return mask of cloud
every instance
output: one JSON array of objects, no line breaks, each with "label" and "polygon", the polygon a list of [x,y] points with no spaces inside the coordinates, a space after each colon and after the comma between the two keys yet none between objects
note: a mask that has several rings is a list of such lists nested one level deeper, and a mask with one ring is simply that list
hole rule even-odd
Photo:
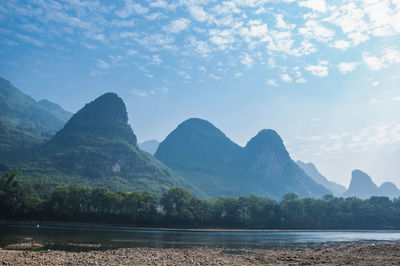
[{"label": "cloud", "polygon": [[292,82],[293,79],[292,78],[289,74],[285,73],[286,74],[281,74],[280,77],[283,82],[287,83]]},{"label": "cloud", "polygon": [[197,5],[192,5],[188,7],[190,13],[192,17],[196,20],[200,22],[203,22],[209,19],[209,15],[205,12],[203,8]]},{"label": "cloud", "polygon": [[400,101],[400,96],[398,96],[391,99],[394,101]]},{"label": "cloud", "polygon": [[212,73],[207,76],[210,77],[212,79],[216,80],[220,80],[221,78],[221,76],[216,75]]},{"label": "cloud", "polygon": [[180,18],[173,21],[171,21],[169,25],[163,27],[164,30],[175,34],[179,33],[184,30],[189,26],[190,22],[189,20],[184,18]]},{"label": "cloud", "polygon": [[311,72],[311,74],[319,77],[323,77],[328,76],[328,61],[322,60],[320,60],[318,65],[310,65],[305,68],[305,70]]},{"label": "cloud", "polygon": [[116,10],[116,15],[122,18],[126,18],[131,16],[135,14],[139,14],[141,15],[146,14],[149,10],[149,9],[137,3],[136,3],[132,0],[125,0],[125,5],[121,10],[117,11]]},{"label": "cloud", "polygon": [[158,66],[163,62],[159,55],[153,55],[152,58],[152,64]]},{"label": "cloud", "polygon": [[208,43],[209,42],[198,40],[193,36],[189,36],[187,39],[187,47],[194,50],[194,52],[198,54],[203,57],[205,57],[209,56],[212,51]]},{"label": "cloud", "polygon": [[304,27],[299,28],[299,33],[303,35],[305,37],[309,39],[315,39],[321,42],[327,42],[331,40],[335,36],[335,32],[323,26],[318,22],[314,20],[309,20],[305,23]]},{"label": "cloud", "polygon": [[343,40],[340,40],[336,41],[332,44],[329,46],[343,51],[346,51],[349,47],[350,49],[351,45],[348,41]]},{"label": "cloud", "polygon": [[391,65],[400,63],[400,52],[393,47],[391,47],[383,49],[383,55],[380,57],[375,56],[371,56],[367,51],[363,55],[363,60],[366,65],[371,69],[374,70],[379,70],[390,67]]},{"label": "cloud", "polygon": [[357,62],[341,62],[343,63],[339,63],[337,67],[338,67],[341,73],[346,74],[351,72],[355,70],[355,68],[360,64]]},{"label": "cloud", "polygon": [[143,90],[133,89],[129,91],[131,92],[131,93],[138,96],[144,97],[148,95],[149,94],[145,91]]},{"label": "cloud", "polygon": [[280,29],[287,30],[291,30],[295,28],[297,26],[294,24],[288,24],[284,21],[283,16],[282,14],[277,14],[276,16],[275,14],[276,23],[276,27]]},{"label": "cloud", "polygon": [[106,69],[110,68],[110,65],[106,62],[100,59],[96,59],[97,65],[99,68]]},{"label": "cloud", "polygon": [[138,52],[138,51],[133,49],[129,49],[127,52],[127,55],[130,56],[136,55]]},{"label": "cloud", "polygon": [[378,81],[374,81],[372,84],[372,86],[377,87],[375,86],[379,86],[380,82]]},{"label": "cloud", "polygon": [[306,0],[308,1],[303,1],[299,3],[299,6],[305,7],[314,10],[312,11],[321,12],[323,13],[327,11],[327,5],[325,1],[326,0]]},{"label": "cloud", "polygon": [[276,87],[280,87],[279,86],[276,81],[277,80],[272,79],[268,79],[267,81],[266,79],[266,84],[270,86]]},{"label": "cloud", "polygon": [[23,34],[17,33],[15,33],[15,36],[19,39],[26,42],[38,47],[43,47],[45,45],[43,41],[38,40],[34,38]]},{"label": "cloud", "polygon": [[350,134],[348,132],[336,133],[332,133],[326,136],[296,137],[297,140],[301,141],[301,146],[297,149],[300,150],[302,146],[308,148],[302,152],[309,154],[318,154],[326,156],[327,154],[355,153],[380,150],[397,149],[400,147],[400,124],[392,122],[391,123],[380,125],[370,125],[361,129],[357,132]]},{"label": "cloud", "polygon": [[235,72],[235,77],[238,78],[240,78],[243,74],[241,72],[237,72],[236,74]]},{"label": "cloud", "polygon": [[249,54],[245,54],[241,57],[240,62],[248,68],[251,68],[253,65],[254,61],[250,56]]}]

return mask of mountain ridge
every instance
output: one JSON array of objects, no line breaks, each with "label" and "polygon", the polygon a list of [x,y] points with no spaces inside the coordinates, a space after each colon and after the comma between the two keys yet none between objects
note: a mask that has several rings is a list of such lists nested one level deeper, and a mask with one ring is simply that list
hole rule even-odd
[{"label": "mountain ridge", "polygon": [[10,126],[17,129],[27,131],[32,134],[44,135],[45,136],[50,136],[63,127],[65,123],[72,115],[72,114],[66,111],[60,106],[47,100],[42,100],[38,102],[31,97],[26,95],[17,88],[9,81],[0,77],[0,120],[6,123]]},{"label": "mountain ridge", "polygon": [[[159,146],[154,156],[202,189],[211,196],[238,196],[251,193],[278,198],[287,193],[293,192],[298,194],[302,197],[317,195],[321,197],[330,192],[322,186],[316,183],[299,168],[290,157],[279,135],[274,130],[268,129],[261,130],[256,136],[249,140],[245,147],[241,147],[232,141],[221,131],[208,121],[197,118],[191,118],[183,122],[174,129]],[[181,152],[183,147],[186,152]],[[212,162],[208,161],[212,158]]]}]

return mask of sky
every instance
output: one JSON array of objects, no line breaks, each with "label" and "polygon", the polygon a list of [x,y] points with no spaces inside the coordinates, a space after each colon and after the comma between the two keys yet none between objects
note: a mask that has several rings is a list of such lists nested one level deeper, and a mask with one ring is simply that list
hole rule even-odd
[{"label": "sky", "polygon": [[0,76],[9,80],[25,93],[38,100],[45,98],[59,104],[68,111],[75,112],[85,104],[106,92],[115,92],[125,101],[131,125],[140,142],[151,139],[162,140],[185,119],[196,117],[207,119],[239,145],[244,145],[263,128],[272,128],[280,134],[293,159],[314,163],[326,178],[348,186],[353,168],[364,170],[379,185],[385,181],[391,181],[400,187],[400,43],[400,0],[345,0],[341,1],[309,0],[176,0],[121,0],[115,1],[55,0],[0,1]]}]

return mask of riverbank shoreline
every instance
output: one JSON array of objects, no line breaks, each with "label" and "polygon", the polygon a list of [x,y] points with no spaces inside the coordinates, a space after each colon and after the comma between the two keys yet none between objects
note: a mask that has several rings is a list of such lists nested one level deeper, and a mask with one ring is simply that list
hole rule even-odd
[{"label": "riverbank shoreline", "polygon": [[127,230],[150,231],[166,231],[189,232],[354,232],[377,231],[387,231],[400,232],[400,230],[382,229],[254,229],[232,228],[192,228],[162,227],[146,227],[126,225],[110,224],[87,223],[77,222],[70,222],[48,221],[30,220],[26,221],[8,220],[0,219],[0,226],[28,226],[37,227],[38,225],[44,227],[58,227],[62,228],[67,227],[75,228],[80,227],[87,227],[93,229],[104,229]]},{"label": "riverbank shoreline", "polygon": [[323,264],[330,265],[389,265],[400,264],[400,242],[378,242],[376,243],[358,243],[334,244],[327,247],[322,246],[310,248],[287,249],[283,248],[271,249],[245,249],[211,248],[200,247],[179,249],[173,248],[128,248],[100,251],[76,252],[57,251],[53,250],[42,251],[20,250],[10,250],[0,249],[0,264],[11,265],[64,265],[68,264],[79,265],[209,265],[213,264],[224,265],[269,265],[284,264],[297,265],[302,264],[319,265]]}]

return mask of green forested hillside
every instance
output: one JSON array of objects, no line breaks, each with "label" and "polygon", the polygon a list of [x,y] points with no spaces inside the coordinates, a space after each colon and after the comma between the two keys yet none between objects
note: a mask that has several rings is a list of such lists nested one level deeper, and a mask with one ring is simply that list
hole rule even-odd
[{"label": "green forested hillside", "polygon": [[20,169],[20,179],[27,180],[43,180],[48,184],[52,186],[70,184],[78,184],[93,187],[101,186],[113,191],[120,190],[145,190],[159,194],[171,187],[178,186],[186,187],[198,195],[203,196],[201,192],[176,173],[148,154],[139,149],[136,142],[136,137],[128,123],[128,118],[125,105],[120,97],[113,93],[107,93],[86,105],[69,120],[62,130],[58,131],[54,137],[34,149],[27,150],[18,156],[2,157],[2,161],[11,167]]},{"label": "green forested hillside", "polygon": [[62,128],[72,114],[62,109],[59,105],[52,103],[47,100],[44,100],[37,102],[32,98],[24,94],[7,80],[0,78],[0,121],[6,122],[9,126],[35,134],[41,134],[47,136],[53,135],[58,130]]}]

